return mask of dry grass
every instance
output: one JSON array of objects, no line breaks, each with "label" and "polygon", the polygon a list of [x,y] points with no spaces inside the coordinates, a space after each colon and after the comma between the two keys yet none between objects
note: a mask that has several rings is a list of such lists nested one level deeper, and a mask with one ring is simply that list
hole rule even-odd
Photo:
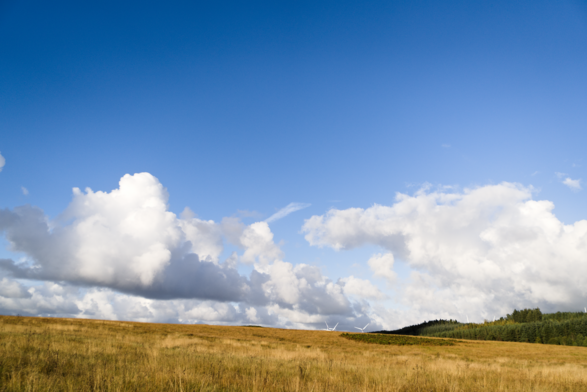
[{"label": "dry grass", "polygon": [[419,337],[403,335],[360,333],[342,333],[340,336],[350,340],[353,340],[366,343],[388,345],[397,345],[402,346],[407,345],[430,346],[454,346],[458,341],[454,339],[431,338],[427,337]]},{"label": "dry grass", "polygon": [[0,317],[0,391],[47,391],[51,390],[104,391],[330,391],[587,391],[587,348],[533,344],[476,341],[461,341],[453,346],[384,346],[357,342],[342,338],[338,332],[287,330],[262,328],[189,325],[150,324],[70,319],[52,319],[13,317]]}]

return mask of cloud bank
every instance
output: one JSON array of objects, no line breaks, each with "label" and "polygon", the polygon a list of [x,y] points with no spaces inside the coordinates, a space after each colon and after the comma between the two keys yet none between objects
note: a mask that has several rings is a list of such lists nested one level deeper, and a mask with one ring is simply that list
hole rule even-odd
[{"label": "cloud bank", "polygon": [[[148,172],[125,176],[120,180],[119,188],[109,192],[73,189],[73,199],[67,208],[57,219],[49,220],[40,209],[29,205],[0,211],[0,230],[10,245],[10,250],[24,254],[26,261],[0,260],[4,280],[0,310],[30,314],[74,314],[84,317],[97,316],[111,318],[129,317],[142,320],[176,320],[263,323],[306,326],[332,319],[342,322],[364,317],[345,293],[346,282],[334,282],[323,276],[318,268],[302,264],[296,265],[283,261],[283,252],[273,241],[273,235],[266,221],[246,226],[236,218],[226,218],[219,223],[198,219],[188,208],[178,217],[167,209],[168,193],[161,183]],[[244,249],[241,255],[234,254],[221,262],[225,239]],[[250,276],[242,276],[237,269],[239,261],[255,267]],[[43,286],[28,288],[20,281],[45,282]],[[281,216],[301,207],[294,203]],[[362,295],[355,290],[351,292],[355,298]],[[367,289],[365,296],[375,295]]]},{"label": "cloud bank", "polygon": [[[587,301],[587,220],[565,225],[553,215],[554,203],[533,199],[533,188],[507,182],[458,191],[421,189],[412,195],[398,194],[391,206],[375,205],[369,208],[334,209],[307,219],[301,229],[310,246],[327,247],[340,251],[374,245],[380,250],[360,262],[372,275],[372,279],[352,276],[331,280],[316,266],[288,263],[266,220],[246,225],[238,218],[228,217],[218,222],[199,219],[188,207],[178,216],[168,210],[168,192],[152,174],[124,175],[117,188],[109,192],[74,189],[71,204],[55,219],[49,219],[41,209],[28,205],[0,211],[0,230],[12,252],[23,254],[22,260],[0,259],[0,313],[192,323],[256,324],[293,328],[321,328],[325,321],[346,331],[370,323],[369,330],[394,328],[436,318],[482,321],[524,307],[540,307],[545,310],[582,309]],[[292,203],[269,219],[277,219],[301,208],[299,203]],[[239,249],[230,255],[224,250],[227,242]],[[251,273],[241,273],[244,264]]]},{"label": "cloud bank", "polygon": [[517,184],[503,183],[452,193],[421,190],[414,195],[397,194],[395,203],[390,206],[375,205],[367,209],[353,208],[342,210],[332,209],[323,215],[310,217],[303,226],[306,240],[312,245],[342,250],[373,244],[385,249],[389,253],[374,255],[368,262],[375,275],[393,282],[396,276],[392,270],[395,258],[407,264],[413,272],[402,293],[401,301],[416,312],[431,318],[469,315],[478,320],[526,306],[539,306],[545,309],[582,309],[587,299],[587,220],[582,220],[568,226],[560,222],[552,212],[554,205],[550,201],[532,201],[532,189]]}]

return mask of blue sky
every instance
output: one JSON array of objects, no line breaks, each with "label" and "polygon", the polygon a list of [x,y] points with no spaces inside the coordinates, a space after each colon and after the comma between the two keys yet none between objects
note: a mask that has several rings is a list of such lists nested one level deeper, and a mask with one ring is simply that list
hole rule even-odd
[{"label": "blue sky", "polygon": [[[506,181],[530,191],[531,196],[512,196],[511,206],[530,200],[554,203],[553,214],[560,224],[572,225],[587,218],[584,190],[587,136],[587,5],[580,1],[460,2],[166,2],[102,2],[98,3],[11,1],[0,4],[0,153],[6,161],[0,173],[0,207],[14,214],[15,207],[27,204],[39,207],[49,222],[59,217],[72,200],[72,187],[111,193],[125,174],[148,172],[169,192],[168,210],[178,216],[188,206],[201,220],[219,222],[230,216],[247,226],[266,219],[292,202],[310,205],[268,224],[285,263],[317,266],[332,283],[351,275],[369,282],[389,298],[378,301],[347,292],[352,310],[330,313],[349,325],[365,318],[383,328],[434,315],[407,302],[415,271],[439,280],[450,256],[428,255],[428,262],[381,242],[379,234],[357,232],[355,240],[325,234],[326,226],[308,228],[308,219],[334,211],[395,205],[397,192],[415,197],[417,192],[467,195],[467,189],[493,189]],[[304,322],[270,307],[294,306],[232,300],[235,314],[208,318],[147,315],[138,320],[241,323],[248,306],[269,315],[258,323],[314,328],[322,321],[306,306]],[[6,272],[6,281],[24,293],[32,283],[65,282],[80,310],[88,300],[77,291],[82,281],[134,301],[143,294],[101,281],[50,275],[33,280]],[[512,307],[533,306],[572,308],[587,298],[581,289],[555,301],[537,295],[540,279],[511,303],[489,306],[487,312],[503,312]],[[5,222],[2,257],[48,267],[39,255],[12,237]],[[387,281],[366,263],[373,254],[393,253],[396,281]],[[248,247],[222,233],[223,246],[217,258],[220,265],[234,250],[241,259]],[[252,264],[239,261],[235,268],[245,277],[254,269],[270,275],[259,260]],[[6,299],[1,312],[14,314],[25,305]],[[492,261],[508,276],[502,265],[480,247],[474,258]],[[437,282],[431,286],[457,295],[460,286]],[[568,270],[583,269],[587,259],[579,252]],[[31,302],[26,314],[66,314],[60,311],[42,311]],[[504,284],[502,295],[518,290],[519,282]],[[553,243],[552,260],[568,257]],[[419,234],[392,227],[406,238],[417,239]],[[94,317],[125,318],[119,314],[101,312]],[[526,229],[547,232],[533,220]],[[305,237],[319,231],[324,234],[313,242]],[[211,298],[194,295],[195,306]],[[577,250],[587,240],[577,233]],[[505,201],[495,211],[509,210]],[[426,248],[427,236],[416,242]],[[210,306],[229,306],[221,301]]]}]

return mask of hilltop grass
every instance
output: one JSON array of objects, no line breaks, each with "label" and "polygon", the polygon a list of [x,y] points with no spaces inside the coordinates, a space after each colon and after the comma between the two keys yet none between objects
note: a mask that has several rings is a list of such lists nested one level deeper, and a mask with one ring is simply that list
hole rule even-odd
[{"label": "hilltop grass", "polygon": [[430,346],[451,346],[455,345],[455,340],[425,338],[402,335],[389,335],[365,333],[355,333],[351,334],[347,333],[343,333],[341,336],[347,339],[368,343],[386,345],[394,345],[403,346],[407,345]]},{"label": "hilltop grass", "polygon": [[533,344],[460,340],[454,346],[392,345],[366,344],[362,342],[343,338],[339,332],[287,330],[264,328],[134,323],[90,320],[13,317],[0,317],[0,391],[399,391],[574,391],[587,390],[587,348]]}]

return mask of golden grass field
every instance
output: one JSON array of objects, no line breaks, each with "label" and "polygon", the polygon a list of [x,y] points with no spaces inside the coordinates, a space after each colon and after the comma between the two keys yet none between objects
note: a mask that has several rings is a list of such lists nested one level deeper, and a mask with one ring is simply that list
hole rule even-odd
[{"label": "golden grass field", "polygon": [[268,328],[136,323],[72,319],[32,318],[0,316],[0,391],[309,391],[587,391],[587,348],[533,344],[475,341],[459,341],[453,346],[387,346],[357,342],[341,337],[339,332],[272,329]]}]

